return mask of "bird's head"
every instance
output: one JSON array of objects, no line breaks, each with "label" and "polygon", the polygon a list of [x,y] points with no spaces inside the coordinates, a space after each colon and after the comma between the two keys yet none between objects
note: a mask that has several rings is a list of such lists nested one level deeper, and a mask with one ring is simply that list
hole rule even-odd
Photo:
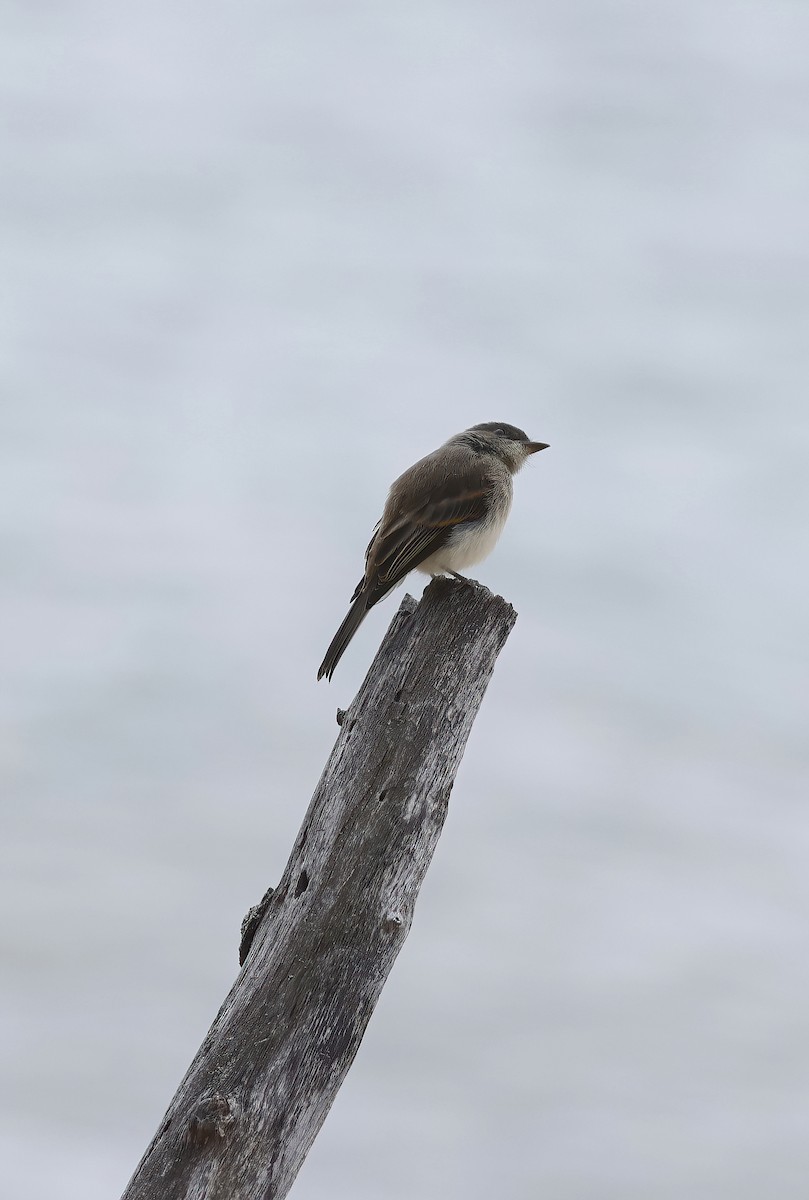
[{"label": "bird's head", "polygon": [[473,426],[461,436],[470,441],[481,451],[492,453],[502,461],[512,473],[516,473],[529,456],[548,447],[546,443],[531,441],[524,431],[512,425],[501,422],[487,422]]}]

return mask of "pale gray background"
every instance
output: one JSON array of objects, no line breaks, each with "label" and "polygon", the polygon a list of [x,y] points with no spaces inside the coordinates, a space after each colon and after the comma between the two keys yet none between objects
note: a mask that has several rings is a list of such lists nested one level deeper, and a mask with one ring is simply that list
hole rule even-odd
[{"label": "pale gray background", "polygon": [[18,1],[3,8],[2,317],[2,1011],[0,1191],[11,1200],[105,1200],[121,1191],[234,976],[240,916],[279,875],[336,731],[334,709],[351,699],[396,605],[382,605],[357,637],[329,688],[314,674],[359,573],[363,550],[392,476],[459,428],[484,419],[507,419],[553,445],[518,478],[512,523],[480,575],[521,613],[471,739],[415,923],[346,1085],[295,1187],[296,1200],[552,1197],[556,1200],[804,1200],[809,1172],[809,794],[806,675],[809,305],[809,6],[801,2],[706,0],[411,0],[405,4]]}]

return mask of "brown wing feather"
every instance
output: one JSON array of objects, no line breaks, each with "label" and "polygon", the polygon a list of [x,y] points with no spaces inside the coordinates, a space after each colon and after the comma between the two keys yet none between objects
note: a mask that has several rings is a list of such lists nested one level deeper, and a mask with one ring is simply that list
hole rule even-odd
[{"label": "brown wing feather", "polygon": [[487,500],[491,493],[491,485],[453,497],[448,497],[431,505],[424,517],[425,522],[436,527],[443,526],[450,526],[483,518],[487,510]]},{"label": "brown wing feather", "polygon": [[470,491],[428,500],[418,511],[409,513],[391,526],[382,525],[369,555],[365,584],[369,591],[369,607],[412,570],[446,544],[453,528],[460,524],[481,519],[486,513],[486,501],[491,488],[480,488]]}]

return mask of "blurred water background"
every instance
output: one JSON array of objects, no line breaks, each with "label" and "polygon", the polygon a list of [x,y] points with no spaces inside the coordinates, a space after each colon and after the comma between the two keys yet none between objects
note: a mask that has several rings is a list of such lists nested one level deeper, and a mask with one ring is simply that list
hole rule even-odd
[{"label": "blurred water background", "polygon": [[552,445],[517,478],[515,508],[502,543],[477,574],[520,612],[473,733],[414,925],[347,1082],[295,1186],[296,1200],[452,1197],[575,1200],[745,1200],[805,1198],[809,1159],[809,817],[806,522],[809,434],[809,7],[796,2],[418,0],[402,5],[145,0],[139,4],[9,2],[0,57],[2,108],[2,402],[0,406],[2,714],[0,1187],[9,1200],[107,1200],[122,1191],[235,974],[240,917],[279,875],[337,730],[333,712],[352,698],[396,605],[388,602],[369,618],[328,687],[314,675],[360,571],[363,551],[391,478],[457,430],[481,420],[506,419]]}]

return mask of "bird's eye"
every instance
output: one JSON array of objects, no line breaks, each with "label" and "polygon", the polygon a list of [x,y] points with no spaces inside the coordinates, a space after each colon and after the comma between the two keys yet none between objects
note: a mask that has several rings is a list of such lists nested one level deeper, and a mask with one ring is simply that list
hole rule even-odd
[{"label": "bird's eye", "polygon": [[502,427],[497,427],[494,432],[497,434],[505,436],[506,432],[504,428]]}]

